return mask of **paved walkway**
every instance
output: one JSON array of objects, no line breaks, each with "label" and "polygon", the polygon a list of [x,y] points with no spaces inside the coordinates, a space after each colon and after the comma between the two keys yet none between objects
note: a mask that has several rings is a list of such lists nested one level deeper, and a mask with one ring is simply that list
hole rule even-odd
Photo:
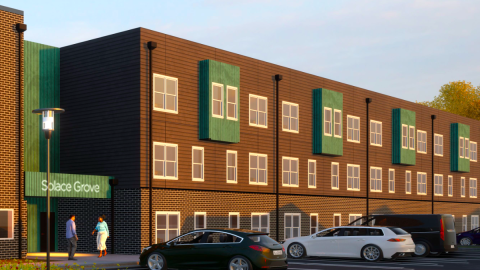
[{"label": "paved walkway", "polygon": [[[50,255],[51,266],[54,264],[62,267],[67,264],[72,265],[75,263],[80,266],[84,266],[85,269],[91,269],[116,268],[114,269],[120,268],[133,267],[138,266],[139,255],[108,254],[104,257],[98,258],[98,254],[76,253],[75,255],[76,261],[72,260],[68,260],[68,256],[67,253],[56,252],[52,252]],[[46,253],[28,253],[27,256],[28,259],[36,259],[46,261]]]}]

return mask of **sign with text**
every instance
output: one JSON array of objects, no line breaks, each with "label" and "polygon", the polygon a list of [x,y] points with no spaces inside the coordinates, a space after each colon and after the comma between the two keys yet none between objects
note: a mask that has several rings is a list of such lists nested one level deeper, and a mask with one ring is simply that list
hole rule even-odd
[{"label": "sign with text", "polygon": [[25,172],[25,196],[40,197],[46,197],[46,192],[48,187],[50,190],[50,196],[53,197],[89,198],[111,198],[111,191],[109,181],[112,177],[106,176],[82,175],[71,174],[53,173],[50,174],[50,183],[47,187],[47,172]]}]

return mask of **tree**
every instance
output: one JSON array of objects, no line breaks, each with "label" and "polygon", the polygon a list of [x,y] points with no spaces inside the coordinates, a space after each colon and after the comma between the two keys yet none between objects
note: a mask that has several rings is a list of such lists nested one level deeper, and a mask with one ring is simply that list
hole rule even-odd
[{"label": "tree", "polygon": [[460,81],[456,81],[443,85],[439,91],[441,93],[431,101],[419,102],[419,104],[438,109],[459,115],[475,119],[480,121],[480,86],[474,87],[471,82]]}]

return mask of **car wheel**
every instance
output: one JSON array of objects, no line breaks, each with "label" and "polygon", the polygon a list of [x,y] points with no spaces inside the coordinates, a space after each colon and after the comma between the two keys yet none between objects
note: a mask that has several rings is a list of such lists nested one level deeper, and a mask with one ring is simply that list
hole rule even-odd
[{"label": "car wheel", "polygon": [[361,254],[362,258],[366,260],[366,261],[373,262],[380,260],[383,256],[382,251],[378,246],[372,245],[368,245],[362,248]]},{"label": "car wheel", "polygon": [[460,244],[460,245],[464,246],[468,246],[472,244],[472,242],[470,238],[466,237],[462,238],[461,238],[459,242]]},{"label": "car wheel", "polygon": [[304,246],[302,244],[298,243],[293,243],[288,246],[288,248],[287,253],[289,257],[297,259],[304,257],[306,255],[306,251]]},{"label": "car wheel", "polygon": [[249,260],[246,258],[242,256],[235,256],[229,261],[228,266],[228,270],[251,270],[253,269],[251,264]]},{"label": "car wheel", "polygon": [[429,245],[425,242],[424,241],[420,241],[415,243],[415,251],[413,255],[416,257],[424,257],[430,254],[430,249]]},{"label": "car wheel", "polygon": [[147,260],[147,265],[150,270],[166,270],[167,268],[167,264],[164,256],[158,253],[154,253],[150,254]]}]

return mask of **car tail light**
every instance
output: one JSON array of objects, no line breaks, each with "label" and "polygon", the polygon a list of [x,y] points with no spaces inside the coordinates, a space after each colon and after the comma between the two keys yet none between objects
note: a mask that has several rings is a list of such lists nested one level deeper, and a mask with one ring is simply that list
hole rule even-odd
[{"label": "car tail light", "polygon": [[444,229],[443,220],[441,217],[440,222],[440,237],[444,242]]},{"label": "car tail light", "polygon": [[402,242],[406,241],[406,239],[400,238],[390,238],[392,239],[388,239],[387,241],[392,242]]},{"label": "car tail light", "polygon": [[252,245],[248,247],[250,247],[250,248],[255,250],[257,251],[264,252],[268,252],[269,250],[269,249],[262,246],[256,245]]},{"label": "car tail light", "polygon": [[282,249],[285,254],[285,249],[283,245],[282,244]]}]

